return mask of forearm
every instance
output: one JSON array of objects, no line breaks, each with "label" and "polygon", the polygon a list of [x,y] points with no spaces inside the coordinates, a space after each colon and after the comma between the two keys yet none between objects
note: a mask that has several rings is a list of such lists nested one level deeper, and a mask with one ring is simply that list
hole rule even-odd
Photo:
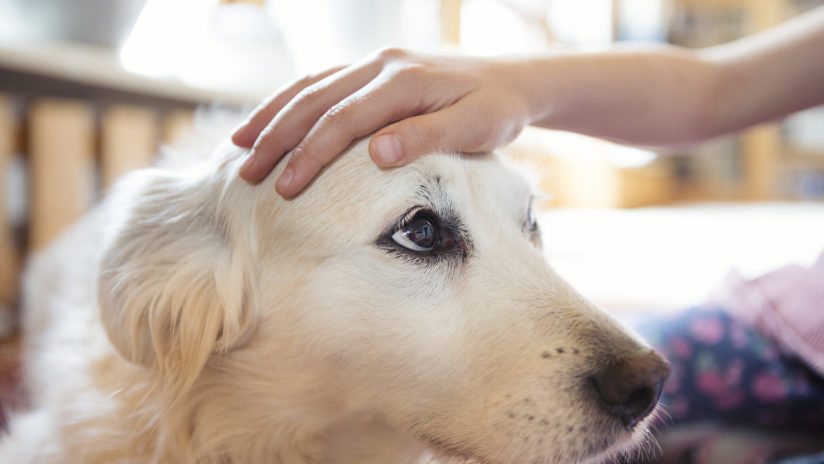
[{"label": "forearm", "polygon": [[693,51],[676,47],[617,49],[599,53],[553,55],[529,60],[525,66],[536,71],[516,73],[530,105],[531,125],[573,131],[635,144],[666,145],[694,142],[781,117],[793,112],[824,103],[824,7],[765,32],[717,47]]},{"label": "forearm", "polygon": [[715,130],[712,135],[738,130],[751,125],[776,119],[801,110],[824,103],[824,6],[808,14],[800,16],[762,33],[734,42],[701,51],[702,58],[720,69],[721,78],[713,100],[717,103],[708,115],[707,125]]},{"label": "forearm", "polygon": [[530,123],[540,127],[572,131],[633,144],[646,144],[650,145],[688,143],[703,137],[704,114],[711,102],[718,82],[718,69],[690,51],[673,47],[648,48],[616,49],[607,52],[579,54],[562,54],[533,59],[526,65],[535,72],[530,74],[520,73],[521,84],[528,94]]}]

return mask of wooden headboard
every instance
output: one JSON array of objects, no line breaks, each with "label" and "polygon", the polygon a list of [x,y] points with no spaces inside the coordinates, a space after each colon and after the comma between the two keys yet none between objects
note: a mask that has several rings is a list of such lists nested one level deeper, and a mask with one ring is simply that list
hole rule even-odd
[{"label": "wooden headboard", "polygon": [[129,170],[149,164],[162,144],[172,143],[177,136],[188,131],[198,107],[215,103],[227,108],[243,108],[257,103],[262,96],[220,93],[187,86],[179,82],[142,76],[125,70],[111,51],[74,43],[19,43],[0,45],[0,340],[13,327],[11,315],[19,297],[19,280],[21,265],[29,254],[45,246],[93,205],[116,179]]},{"label": "wooden headboard", "polygon": [[184,109],[160,110],[151,106],[79,99],[0,94],[0,190],[3,194],[0,209],[0,306],[12,307],[17,299],[21,264],[28,254],[44,247],[93,205],[113,182],[125,172],[150,164],[161,143],[169,143],[192,123],[192,111]]}]

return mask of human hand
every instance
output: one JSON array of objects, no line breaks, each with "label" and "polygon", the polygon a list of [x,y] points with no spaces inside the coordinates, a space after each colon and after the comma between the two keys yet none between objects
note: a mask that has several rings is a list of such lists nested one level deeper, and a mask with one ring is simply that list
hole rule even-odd
[{"label": "human hand", "polygon": [[378,130],[369,141],[369,153],[374,162],[383,168],[405,165],[425,153],[435,151],[481,152],[490,150],[513,140],[529,121],[527,96],[518,88],[518,69],[514,60],[419,54],[397,49],[384,49],[350,66],[335,68],[320,74],[304,78],[278,91],[254,110],[249,119],[234,132],[232,140],[236,145],[253,149],[239,172],[242,177],[252,183],[260,182],[290,149],[293,153],[276,184],[277,192],[286,198],[297,195],[310,183],[322,168],[339,154],[354,140]]}]

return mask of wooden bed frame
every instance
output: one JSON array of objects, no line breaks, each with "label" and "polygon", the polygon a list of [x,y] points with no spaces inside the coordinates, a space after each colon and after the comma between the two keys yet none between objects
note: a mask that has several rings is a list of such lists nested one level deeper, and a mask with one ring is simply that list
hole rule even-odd
[{"label": "wooden bed frame", "polygon": [[[162,111],[150,106],[119,103],[104,103],[83,99],[43,97],[16,97],[0,94],[0,190],[3,196],[0,204],[0,311],[10,312],[18,298],[20,267],[27,255],[46,246],[66,227],[76,220],[100,198],[101,193],[126,171],[150,164],[160,144],[169,142],[191,125],[193,111],[180,109]],[[11,204],[26,213],[11,215],[5,206]]]}]

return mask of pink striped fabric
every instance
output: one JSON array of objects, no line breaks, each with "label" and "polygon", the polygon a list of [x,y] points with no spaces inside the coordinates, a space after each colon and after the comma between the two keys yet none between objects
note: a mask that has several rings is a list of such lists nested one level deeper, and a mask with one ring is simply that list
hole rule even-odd
[{"label": "pink striped fabric", "polygon": [[787,353],[796,355],[820,374],[824,376],[824,251],[811,268],[793,265],[784,267],[754,279],[746,280],[736,273],[732,273],[723,285],[710,299],[710,303],[729,309],[736,316],[749,323],[766,335],[774,339]]}]

